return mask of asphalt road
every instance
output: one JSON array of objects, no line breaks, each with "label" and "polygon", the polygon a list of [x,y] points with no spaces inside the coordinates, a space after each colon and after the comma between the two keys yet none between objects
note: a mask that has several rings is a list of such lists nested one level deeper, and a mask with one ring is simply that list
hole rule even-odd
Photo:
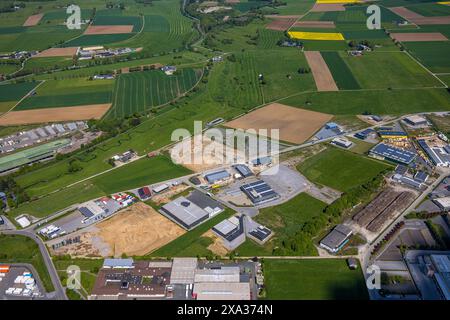
[{"label": "asphalt road", "polygon": [[67,295],[66,297],[65,290],[61,283],[55,267],[47,249],[45,245],[41,239],[35,234],[31,231],[23,230],[16,230],[14,231],[6,231],[2,232],[3,234],[16,235],[21,235],[30,238],[35,241],[38,245],[43,258],[47,269],[54,287],[56,291],[48,293],[47,297],[51,299],[62,300],[68,300]]}]

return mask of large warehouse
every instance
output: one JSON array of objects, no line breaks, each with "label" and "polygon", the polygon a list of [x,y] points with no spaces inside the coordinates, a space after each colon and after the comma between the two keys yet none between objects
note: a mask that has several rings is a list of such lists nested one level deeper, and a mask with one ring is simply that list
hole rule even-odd
[{"label": "large warehouse", "polygon": [[248,184],[242,185],[240,188],[255,205],[264,203],[280,198],[279,194],[274,191],[266,182],[260,180]]},{"label": "large warehouse", "polygon": [[397,163],[408,165],[412,163],[416,157],[416,153],[399,148],[387,144],[381,143],[370,150],[370,155],[373,157],[384,160],[388,160]]},{"label": "large warehouse", "polygon": [[320,246],[333,253],[338,252],[348,241],[353,232],[350,228],[344,225],[339,224],[324,238],[320,242]]}]

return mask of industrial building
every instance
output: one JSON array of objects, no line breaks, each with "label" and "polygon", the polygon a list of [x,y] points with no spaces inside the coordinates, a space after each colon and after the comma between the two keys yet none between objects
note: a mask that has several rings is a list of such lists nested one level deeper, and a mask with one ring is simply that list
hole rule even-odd
[{"label": "industrial building", "polygon": [[244,185],[243,184],[240,188],[252,202],[253,204],[257,205],[265,203],[280,198],[279,194],[274,191],[267,183],[261,180],[260,180]]},{"label": "industrial building", "polygon": [[430,256],[431,260],[433,264],[435,271],[433,276],[439,290],[442,296],[446,300],[450,300],[450,255],[440,255],[434,254]]},{"label": "industrial building", "polygon": [[408,138],[408,136],[406,132],[400,131],[378,131],[379,136],[383,139],[389,139],[404,140]]},{"label": "industrial building", "polygon": [[108,261],[99,272],[93,290],[88,300],[114,300],[149,299],[158,299],[165,298],[167,293],[167,286],[170,282],[171,268],[163,266],[155,266],[154,262],[152,267],[148,261],[139,261],[133,262],[132,259],[105,259],[114,261]]},{"label": "industrial building", "polygon": [[204,283],[198,283],[194,284],[193,293],[193,297],[198,300],[251,300],[250,284],[247,282],[221,282],[219,283],[215,282],[213,283],[208,282]]},{"label": "industrial building", "polygon": [[425,139],[418,139],[417,141],[419,145],[427,155],[430,159],[433,164],[438,167],[449,167],[450,165],[450,146],[448,145],[444,147],[440,148],[441,147],[430,147]]},{"label": "industrial building", "polygon": [[197,190],[193,190],[186,198],[187,199],[208,213],[210,217],[212,217],[224,211],[224,207],[217,201]]},{"label": "industrial building", "polygon": [[413,116],[406,117],[404,118],[404,122],[412,126],[423,126],[428,125],[428,123],[427,119],[419,115],[411,115]]},{"label": "industrial building", "polygon": [[421,189],[423,185],[422,182],[416,180],[407,176],[398,174],[394,174],[394,175],[392,178],[394,181],[415,189],[419,190]]},{"label": "industrial building", "polygon": [[264,226],[260,225],[257,227],[252,229],[248,232],[248,236],[261,245],[265,244],[273,235],[272,231],[268,228]]},{"label": "industrial building", "polygon": [[198,269],[195,271],[194,282],[197,283],[202,283],[221,282],[219,283],[228,282],[240,282],[240,269],[237,265],[232,267],[222,267],[219,269]]},{"label": "industrial building", "polygon": [[253,176],[253,172],[247,166],[243,164],[236,164],[238,165],[234,165],[233,167],[238,173],[241,177],[242,178],[246,178],[252,176]]},{"label": "industrial building", "polygon": [[424,183],[428,180],[429,176],[426,172],[422,171],[418,171],[414,176],[414,180],[415,180],[419,182]]},{"label": "industrial building", "polygon": [[337,146],[347,149],[351,147],[353,143],[347,139],[339,137],[335,138],[334,138],[330,143]]},{"label": "industrial building", "polygon": [[450,196],[447,197],[437,198],[436,198],[432,200],[441,210],[446,211],[450,210]]},{"label": "industrial building", "polygon": [[224,220],[212,228],[212,231],[218,235],[222,240],[224,246],[229,250],[233,250],[240,246],[241,244],[245,242],[244,221],[244,216],[234,216],[230,218],[225,220]]},{"label": "industrial building", "polygon": [[202,222],[208,219],[210,215],[204,210],[184,197],[180,197],[164,205],[159,211],[170,219],[177,223],[185,229],[190,230]]},{"label": "industrial building", "polygon": [[198,258],[174,258],[172,265],[172,271],[171,275],[170,284],[190,284],[194,283],[195,276],[195,272],[197,268],[198,264]]},{"label": "industrial building", "polygon": [[232,176],[225,170],[220,170],[222,171],[218,171],[205,175],[204,177],[207,181],[210,184],[214,184],[218,182],[224,181],[230,178]]},{"label": "industrial building", "polygon": [[351,229],[345,225],[339,224],[324,238],[320,242],[320,247],[324,248],[332,253],[336,253],[346,244],[353,233]]},{"label": "industrial building", "polygon": [[415,159],[417,155],[413,152],[389,145],[384,143],[380,143],[374,147],[370,150],[369,155],[375,158],[383,160],[388,160],[393,162],[402,164],[407,165],[411,164]]},{"label": "industrial building", "polygon": [[369,136],[375,133],[375,130],[371,129],[366,129],[362,131],[355,134],[354,136],[359,139],[364,140],[368,138]]}]

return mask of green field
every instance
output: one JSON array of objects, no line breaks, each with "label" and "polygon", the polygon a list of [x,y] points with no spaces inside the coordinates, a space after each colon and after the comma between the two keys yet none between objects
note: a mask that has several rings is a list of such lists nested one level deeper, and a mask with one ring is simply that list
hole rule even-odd
[{"label": "green field", "polygon": [[341,52],[341,57],[349,68],[362,88],[369,89],[392,88],[406,88],[429,87],[442,87],[442,84],[426,70],[418,64],[406,54],[401,52],[374,52],[366,53],[360,57],[356,57],[350,56]]},{"label": "green field", "polygon": [[356,89],[360,89],[360,87],[346,63],[340,57],[338,52],[322,52],[322,56],[325,61],[326,62],[339,89],[350,89],[348,90]]},{"label": "green field", "polygon": [[0,235],[0,259],[1,263],[27,263],[33,265],[36,270],[37,271],[46,291],[49,292],[54,291],[53,284],[38,246],[33,240],[25,236],[13,235]]},{"label": "green field", "polygon": [[[257,255],[261,256],[284,255],[284,253],[273,249],[282,247],[282,242],[288,238],[293,236],[300,231],[305,223],[312,220],[320,215],[326,206],[326,204],[312,197],[305,193],[302,193],[282,204],[272,207],[261,209],[259,214],[255,218],[256,221],[269,228],[274,231],[274,238],[268,242],[263,246],[257,244],[249,239],[234,251],[241,256],[253,256]],[[301,246],[296,251],[296,255],[304,255],[313,256],[317,255],[317,251],[311,242],[303,242]]]},{"label": "green field", "polygon": [[24,97],[24,96],[39,84],[38,82],[20,82],[22,83],[10,84],[0,84],[0,102],[13,101],[17,101]]},{"label": "green field", "polygon": [[179,97],[194,87],[201,75],[201,71],[192,69],[180,69],[173,76],[168,76],[159,70],[154,70],[142,72],[136,72],[120,75],[117,80],[113,96],[113,105],[106,117],[111,118],[119,118],[141,112],[147,111],[151,108],[165,104]]},{"label": "green field", "polygon": [[344,259],[335,259],[290,260],[272,260],[266,259],[263,264],[263,269],[265,278],[266,294],[266,299],[285,300],[362,300],[366,300],[369,298],[363,275],[360,269],[354,270],[349,270]]},{"label": "green field", "polygon": [[419,14],[427,17],[442,16],[446,16],[450,15],[450,7],[445,5],[441,5],[436,3],[422,3],[419,5],[415,5],[407,6],[407,10],[408,9],[415,12]]},{"label": "green field", "polygon": [[358,186],[371,179],[384,170],[390,168],[390,166],[374,160],[360,156],[350,152],[341,150],[337,148],[330,148],[320,153],[309,158],[296,168],[310,180],[310,181],[333,188],[340,191],[344,192],[354,187]]},{"label": "green field", "polygon": [[407,49],[419,62],[423,64],[433,72],[438,73],[450,73],[450,60],[447,58],[450,54],[450,40],[445,42],[409,42],[404,45]]},{"label": "green field", "polygon": [[443,111],[450,110],[450,95],[446,89],[422,89],[418,88],[413,90],[386,90],[354,91],[324,92],[299,94],[282,100],[279,102],[289,105],[326,113],[338,115],[377,114],[397,115],[402,114],[420,112]]},{"label": "green field", "polygon": [[203,234],[223,220],[228,218],[236,212],[226,207],[225,211],[217,215],[196,227],[196,228],[182,235],[176,239],[155,251],[150,254],[151,257],[175,257],[200,256],[204,257],[212,254],[212,252],[206,248],[213,242],[208,238],[202,236]]},{"label": "green field", "polygon": [[132,33],[136,33],[140,31],[142,28],[143,24],[143,20],[141,17],[129,16],[104,15],[98,14],[95,18],[93,22],[93,25],[132,25],[133,27]]}]

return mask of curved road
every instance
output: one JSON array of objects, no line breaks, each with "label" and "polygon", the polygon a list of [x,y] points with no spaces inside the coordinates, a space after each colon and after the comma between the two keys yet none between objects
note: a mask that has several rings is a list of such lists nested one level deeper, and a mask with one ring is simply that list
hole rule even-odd
[{"label": "curved road", "polygon": [[35,241],[38,245],[46,266],[47,270],[49,274],[54,287],[55,291],[47,295],[48,298],[59,300],[68,300],[66,295],[65,290],[61,283],[55,267],[47,249],[45,245],[41,239],[35,234],[30,231],[24,230],[15,230],[13,231],[2,231],[1,233],[8,235],[18,235],[25,236]]}]

